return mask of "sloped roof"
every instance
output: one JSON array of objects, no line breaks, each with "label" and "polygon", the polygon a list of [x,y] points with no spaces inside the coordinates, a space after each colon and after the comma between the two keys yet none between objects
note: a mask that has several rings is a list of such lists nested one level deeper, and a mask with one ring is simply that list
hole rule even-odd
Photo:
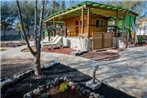
[{"label": "sloped roof", "polygon": [[[54,17],[58,18],[56,17],[62,16],[63,16],[64,14],[65,18],[77,16],[80,16],[81,12],[80,10],[82,7],[87,8],[85,7],[90,7],[90,9],[92,13],[101,15],[111,17],[116,15],[116,11],[120,12],[118,13],[122,13],[126,12],[132,15],[133,15],[137,16],[138,14],[126,9],[122,8],[123,7],[118,7],[110,5],[103,4],[89,1],[84,1],[86,2],[81,2],[81,3],[76,5],[64,10],[59,11],[51,15],[44,19],[44,22],[46,22],[54,18]],[[120,16],[123,14],[118,15]],[[88,12],[83,12],[86,13]],[[59,17],[61,18],[63,17]],[[73,11],[74,10],[76,11]]]}]

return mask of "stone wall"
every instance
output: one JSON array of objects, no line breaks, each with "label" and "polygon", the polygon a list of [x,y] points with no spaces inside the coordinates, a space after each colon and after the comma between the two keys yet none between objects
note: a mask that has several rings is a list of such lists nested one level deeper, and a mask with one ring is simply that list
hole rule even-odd
[{"label": "stone wall", "polygon": [[91,42],[88,38],[76,37],[69,37],[65,38],[64,36],[63,41],[64,46],[66,46],[76,50],[84,51],[88,51],[91,50],[92,46],[91,48],[92,45]]}]

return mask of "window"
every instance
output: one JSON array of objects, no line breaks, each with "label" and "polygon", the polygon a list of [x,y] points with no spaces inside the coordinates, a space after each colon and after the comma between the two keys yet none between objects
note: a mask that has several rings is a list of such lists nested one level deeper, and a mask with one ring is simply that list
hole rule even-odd
[{"label": "window", "polygon": [[102,26],[102,20],[96,20],[96,28],[101,28]]}]

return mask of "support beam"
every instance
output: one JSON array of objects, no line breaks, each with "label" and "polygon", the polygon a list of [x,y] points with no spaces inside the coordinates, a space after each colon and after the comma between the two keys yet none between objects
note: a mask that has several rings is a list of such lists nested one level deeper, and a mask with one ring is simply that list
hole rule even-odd
[{"label": "support beam", "polygon": [[[46,30],[47,30],[47,23],[45,21],[43,24]],[[45,32],[42,33],[42,38],[45,39]],[[49,34],[48,33],[48,35],[49,35]]]},{"label": "support beam", "polygon": [[65,21],[64,25],[65,24],[64,30],[65,28],[64,32],[65,30],[65,37],[67,37],[67,23]]},{"label": "support beam", "polygon": [[79,7],[77,8],[76,8],[72,10],[64,12],[60,14],[56,15],[55,16],[45,20],[44,22],[46,22],[52,20],[54,18],[56,18],[67,14],[71,13],[75,11],[82,10],[80,9],[84,7]]},{"label": "support beam", "polygon": [[128,34],[125,30],[126,26],[126,19],[127,11],[124,16],[124,28],[125,40],[124,38],[125,42],[125,48],[128,48]]},{"label": "support beam", "polygon": [[81,13],[81,24],[82,22],[81,27],[81,32],[83,35],[84,31],[84,8],[82,6]]},{"label": "support beam", "polygon": [[117,33],[118,21],[118,10],[116,11],[116,15],[115,28],[115,33],[116,45],[115,47],[118,48],[117,45],[118,36],[117,38],[118,35]]},{"label": "support beam", "polygon": [[88,8],[87,11],[87,27],[88,39],[90,36],[90,8]]},{"label": "support beam", "polygon": [[54,37],[56,34],[56,27],[55,18],[53,18],[53,22],[54,32]]}]

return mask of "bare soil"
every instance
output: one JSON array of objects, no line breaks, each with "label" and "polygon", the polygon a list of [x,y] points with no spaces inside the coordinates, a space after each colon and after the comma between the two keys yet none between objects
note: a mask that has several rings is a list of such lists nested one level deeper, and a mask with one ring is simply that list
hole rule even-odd
[{"label": "bare soil", "polygon": [[[2,59],[1,62],[1,78],[10,77],[11,77],[15,74],[18,74],[26,71],[33,68],[34,60],[32,59]],[[41,64],[44,64],[46,62],[42,61],[41,60]]]},{"label": "bare soil", "polygon": [[[32,73],[27,77],[23,79],[12,85],[10,85],[6,88],[1,88],[1,98],[23,98],[23,95],[26,93],[35,89],[40,85],[48,83],[52,83],[55,79],[55,78],[59,77],[63,75],[68,77],[72,81],[77,82],[81,84],[83,84],[87,81],[91,79],[91,77],[82,73],[75,69],[61,64],[59,64],[57,65],[47,69],[42,69],[42,73],[43,77],[41,79],[37,79],[37,81],[34,77],[34,73]],[[105,96],[105,98],[136,98],[121,92],[121,91],[111,87],[105,84],[102,84],[101,88],[97,90],[93,91],[95,92]],[[57,97],[57,95],[59,96],[60,94],[57,94],[51,97],[52,98],[87,98],[85,97],[75,97],[79,95],[78,94],[73,92],[73,91],[70,90],[61,95],[65,96],[63,97]],[[24,71],[24,66],[23,67],[22,64],[16,66],[19,66],[19,69],[15,68],[6,70],[5,75],[8,71],[9,75],[16,73],[20,70]],[[29,65],[34,61],[32,60],[25,60],[26,61],[26,65],[27,66],[31,66]],[[8,60],[9,64],[8,68],[15,65],[11,65],[12,62],[10,59],[11,63]],[[19,62],[16,60],[12,60],[15,62]],[[19,60],[19,61],[24,62],[24,60]],[[68,97],[69,95],[70,94],[73,96]],[[4,65],[1,66],[5,67]],[[26,68],[25,70],[27,70],[27,67]]]},{"label": "bare soil", "polygon": [[[84,74],[76,70],[64,65],[60,64],[57,65],[47,69],[42,69],[42,76],[44,76],[40,79],[35,79],[34,77],[34,73],[29,73],[31,74],[27,77],[23,79],[12,85],[10,85],[6,88],[1,88],[1,94],[2,98],[23,98],[23,95],[28,92],[33,90],[39,86],[40,85],[48,83],[52,83],[55,79],[55,78],[59,77],[63,75],[67,76],[70,79],[72,79],[72,81],[77,82],[81,82],[81,83],[85,81],[87,81],[92,78],[91,77]],[[67,97],[62,97],[65,98],[69,98]],[[79,98],[78,97],[75,97],[75,98]],[[79,97],[80,98],[81,98],[83,97]],[[53,96],[52,98],[54,98]],[[57,96],[56,98],[58,98]]]},{"label": "bare soil", "polygon": [[[57,86],[53,87],[46,91],[48,96],[47,98],[88,98],[88,95],[84,95],[77,90],[75,89],[71,89],[71,87],[67,85],[68,88],[66,88],[68,89],[63,92],[59,90],[59,86]],[[40,96],[33,96],[33,98],[40,98]]]},{"label": "bare soil", "polygon": [[58,89],[54,88],[51,89],[56,89],[56,92],[53,92],[56,94],[50,94],[49,92],[49,98],[88,98],[88,96],[82,94],[78,91],[76,90],[72,90],[69,86],[68,89],[64,92],[58,92]]},{"label": "bare soil", "polygon": [[117,59],[120,57],[118,53],[115,53],[104,51],[97,52],[91,51],[86,53],[80,56],[97,61],[102,60],[106,60],[104,61],[108,60],[112,60]]},{"label": "bare soil", "polygon": [[[67,54],[71,54],[74,50],[70,48],[65,47],[61,49],[58,47],[53,50],[52,50],[47,47],[43,47],[42,50],[42,51],[47,52],[58,53]],[[29,52],[29,49],[27,48],[25,48],[20,51],[24,52]],[[34,47],[33,49],[35,49]]]},{"label": "bare soil", "polygon": [[27,44],[25,43],[20,43],[8,42],[2,42],[1,45],[1,47],[16,47],[21,46]]}]

